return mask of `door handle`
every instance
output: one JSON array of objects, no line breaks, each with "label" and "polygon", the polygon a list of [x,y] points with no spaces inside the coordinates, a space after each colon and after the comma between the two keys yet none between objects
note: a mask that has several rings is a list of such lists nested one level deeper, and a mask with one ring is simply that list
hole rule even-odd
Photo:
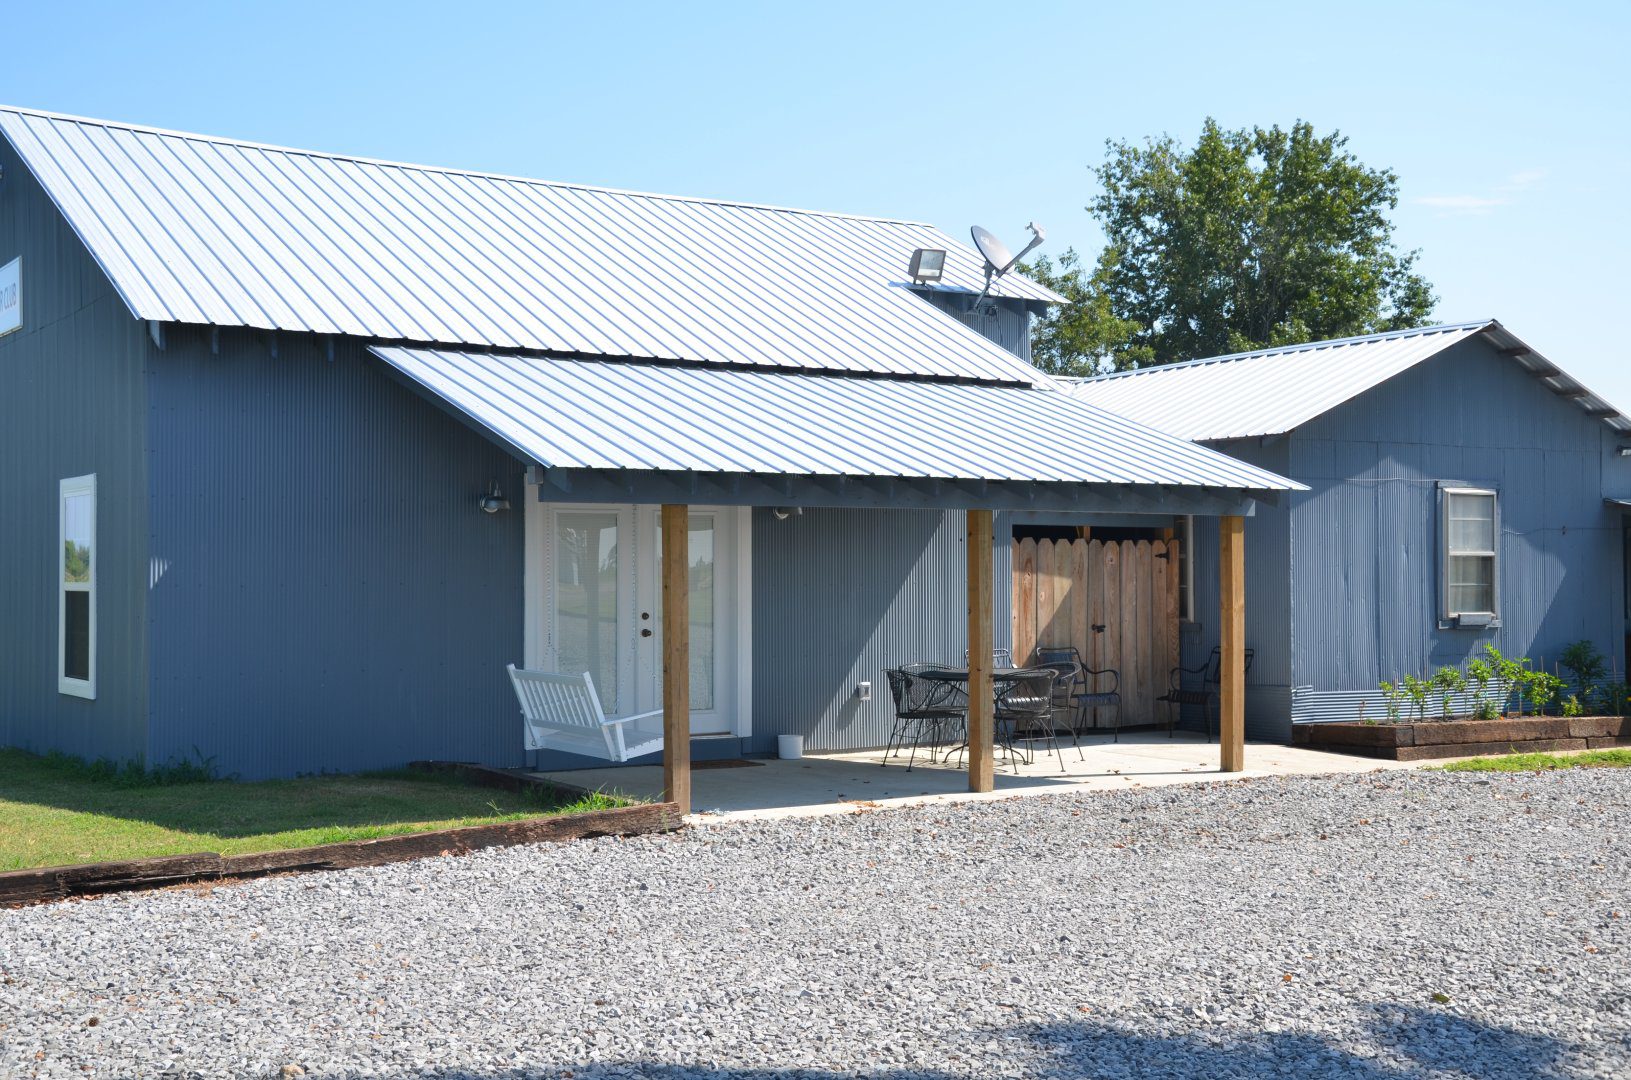
[{"label": "door handle", "polygon": [[648,628],[644,628],[639,632],[643,638],[649,638],[653,636],[653,631]]}]

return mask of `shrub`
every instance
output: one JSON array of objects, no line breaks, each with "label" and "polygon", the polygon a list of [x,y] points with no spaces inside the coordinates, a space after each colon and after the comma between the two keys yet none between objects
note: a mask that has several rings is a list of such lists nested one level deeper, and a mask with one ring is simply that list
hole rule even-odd
[{"label": "shrub", "polygon": [[1431,687],[1431,683],[1420,679],[1413,675],[1405,674],[1401,681],[1407,695],[1414,704],[1416,720],[1425,720],[1425,710],[1428,693]]},{"label": "shrub", "polygon": [[1500,718],[1501,714],[1495,703],[1486,699],[1482,699],[1475,704],[1473,715],[1474,719],[1483,720],[1495,720]]},{"label": "shrub", "polygon": [[1402,687],[1397,683],[1383,680],[1379,685],[1384,697],[1387,718],[1390,722],[1397,723],[1401,717],[1401,707]]},{"label": "shrub", "polygon": [[1495,674],[1493,666],[1484,659],[1475,657],[1467,663],[1466,675],[1475,688],[1474,701],[1474,710],[1475,716],[1487,699],[1488,687]]},{"label": "shrub", "polygon": [[1547,708],[1554,700],[1564,685],[1563,680],[1557,676],[1545,671],[1525,671],[1524,680],[1532,705],[1537,715],[1544,715]]},{"label": "shrub", "polygon": [[1571,695],[1562,703],[1561,710],[1563,717],[1574,717],[1582,715],[1584,710],[1578,695]]},{"label": "shrub", "polygon": [[1441,707],[1442,718],[1448,721],[1451,717],[1452,699],[1455,694],[1464,691],[1466,687],[1466,679],[1460,669],[1452,666],[1442,666],[1432,677],[1431,684],[1438,693]]},{"label": "shrub", "polygon": [[1601,686],[1607,675],[1607,664],[1603,655],[1590,640],[1581,640],[1568,645],[1560,656],[1560,664],[1573,675],[1576,688],[1580,697],[1589,702],[1599,695]]}]

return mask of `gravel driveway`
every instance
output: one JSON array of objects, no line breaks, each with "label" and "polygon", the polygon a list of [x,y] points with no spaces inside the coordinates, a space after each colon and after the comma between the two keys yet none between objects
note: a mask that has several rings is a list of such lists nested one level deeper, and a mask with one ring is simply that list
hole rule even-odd
[{"label": "gravel driveway", "polygon": [[0,911],[0,1075],[261,1076],[298,1064],[308,1076],[811,1077],[1408,1077],[1631,1076],[1631,771],[1600,770],[1531,776],[1382,773],[1043,797],[825,818],[697,827],[680,836],[540,846],[372,869]]}]

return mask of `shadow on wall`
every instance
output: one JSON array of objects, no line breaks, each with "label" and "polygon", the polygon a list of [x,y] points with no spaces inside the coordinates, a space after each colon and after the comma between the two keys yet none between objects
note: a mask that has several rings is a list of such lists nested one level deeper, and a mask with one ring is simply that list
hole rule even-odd
[{"label": "shadow on wall", "polygon": [[[1382,1006],[1375,1010],[1369,1031],[1355,1033],[1368,1047],[1363,1054],[1310,1034],[1262,1033],[1238,1039],[1222,1034],[1149,1035],[1133,1033],[1094,1023],[1051,1024],[969,1033],[967,1050],[956,1048],[962,1067],[955,1072],[913,1067],[867,1071],[868,1080],[952,1080],[1001,1067],[1004,1075],[1018,1073],[1041,1080],[1084,1080],[1102,1077],[1212,1078],[1217,1077],[1343,1077],[1349,1080],[1395,1080],[1442,1075],[1471,1076],[1501,1080],[1605,1069],[1625,1053],[1626,1047],[1600,1044],[1601,1060],[1591,1057],[1592,1049],[1552,1037],[1511,1031],[1441,1012],[1404,1006]],[[661,1080],[838,1080],[858,1074],[817,1068],[756,1069],[664,1064],[639,1060],[484,1072],[450,1072],[437,1075],[500,1080],[571,1076],[578,1080],[636,1076]],[[995,1038],[1001,1047],[987,1049]]]},{"label": "shadow on wall", "polygon": [[[965,640],[965,577],[962,532],[950,515],[934,511],[816,509],[782,522],[763,509],[754,514],[755,742],[772,748],[775,734],[799,734],[848,746],[883,745],[891,712],[883,670],[912,661],[948,661],[960,658]],[[873,700],[864,703],[852,695],[857,680],[873,681]]]}]

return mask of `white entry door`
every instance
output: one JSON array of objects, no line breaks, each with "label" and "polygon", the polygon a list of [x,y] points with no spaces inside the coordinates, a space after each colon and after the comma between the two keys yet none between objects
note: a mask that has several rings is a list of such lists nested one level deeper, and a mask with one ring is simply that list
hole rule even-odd
[{"label": "white entry door", "polygon": [[[608,716],[655,710],[661,706],[660,515],[657,506],[541,504],[528,500],[527,666],[568,673],[590,672]],[[691,734],[747,736],[751,731],[750,518],[747,509],[733,507],[693,507],[689,517]]]}]

